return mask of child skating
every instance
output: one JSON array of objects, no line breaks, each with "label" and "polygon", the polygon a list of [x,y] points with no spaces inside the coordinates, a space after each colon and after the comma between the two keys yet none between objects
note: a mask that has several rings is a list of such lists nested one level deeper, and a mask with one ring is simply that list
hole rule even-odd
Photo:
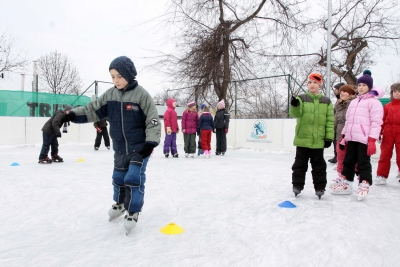
[{"label": "child skating", "polygon": [[178,158],[179,156],[177,151],[176,138],[177,133],[179,133],[179,130],[177,118],[177,114],[175,110],[176,106],[176,102],[174,99],[170,98],[167,101],[167,109],[164,114],[164,124],[165,136],[163,152],[165,156],[165,157],[169,158],[169,154],[171,151],[171,155],[175,158]]},{"label": "child skating", "polygon": [[115,59],[111,62],[109,69],[114,87],[110,88],[96,100],[89,103],[84,107],[78,107],[72,110],[69,115],[72,122],[79,123],[95,122],[108,117],[114,153],[114,163],[112,176],[113,196],[114,203],[108,213],[110,221],[115,219],[125,214],[124,221],[124,227],[127,235],[135,227],[138,220],[138,216],[143,208],[146,177],[146,167],[154,147],[160,143],[161,127],[157,110],[152,98],[148,92],[138,84],[136,77],[137,73],[133,62],[127,57],[123,56]]},{"label": "child skating", "polygon": [[199,118],[196,109],[196,105],[194,101],[192,101],[187,104],[187,108],[183,113],[182,119],[181,122],[181,128],[183,133],[184,139],[184,144],[185,158],[189,157],[194,158],[194,155],[196,151],[196,138],[197,126]]},{"label": "child skating", "polygon": [[205,106],[202,115],[201,115],[198,123],[197,132],[199,134],[201,134],[201,146],[204,153],[205,158],[209,158],[211,153],[211,138],[212,134],[215,130],[215,126],[213,118],[209,110],[209,106]]}]

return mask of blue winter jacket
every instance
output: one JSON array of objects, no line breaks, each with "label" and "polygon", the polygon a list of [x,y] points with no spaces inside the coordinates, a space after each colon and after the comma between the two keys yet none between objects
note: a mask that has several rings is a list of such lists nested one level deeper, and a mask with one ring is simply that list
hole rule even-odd
[{"label": "blue winter jacket", "polygon": [[152,98],[144,88],[138,85],[137,81],[133,81],[124,91],[113,87],[109,89],[96,100],[88,103],[85,107],[78,107],[71,110],[71,113],[75,115],[73,123],[84,123],[98,121],[107,117],[110,124],[110,133],[113,143],[113,150],[120,152],[129,153],[142,150],[145,143],[150,143],[155,146],[159,145],[161,133],[161,125],[159,122],[159,116]]},{"label": "blue winter jacket", "polygon": [[211,116],[210,112],[203,112],[199,119],[198,123],[197,132],[198,133],[200,133],[200,130],[213,130],[214,132],[215,126],[214,121],[212,116]]}]

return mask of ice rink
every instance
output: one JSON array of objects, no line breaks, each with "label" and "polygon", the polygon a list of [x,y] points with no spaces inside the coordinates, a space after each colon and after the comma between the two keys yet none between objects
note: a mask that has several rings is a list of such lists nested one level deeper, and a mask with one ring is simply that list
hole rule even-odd
[{"label": "ice rink", "polygon": [[[315,195],[309,170],[304,191],[296,198],[292,192],[291,169],[295,154],[289,154],[245,149],[229,150],[225,156],[213,156],[209,159],[183,157],[183,147],[178,145],[181,158],[164,158],[161,146],[157,147],[148,164],[145,203],[136,228],[126,237],[123,225],[123,216],[109,223],[107,212],[113,203],[111,177],[113,166],[113,151],[107,151],[102,144],[100,151],[94,151],[92,145],[61,145],[59,154],[66,162],[43,165],[37,163],[41,146],[0,147],[0,201],[1,205],[0,250],[0,266],[214,266],[363,266],[400,266],[400,184],[395,177],[397,168],[393,162],[388,184],[383,186],[371,186],[369,196],[363,201],[357,201],[355,185],[352,195],[333,196],[328,189],[320,201]],[[185,232],[179,235],[164,235],[159,229],[173,222],[182,227]],[[284,201],[291,201],[297,208],[288,209],[277,206]],[[328,184],[337,174],[328,164]],[[372,164],[374,177],[378,165],[375,160]],[[14,162],[20,166],[11,166]]]}]

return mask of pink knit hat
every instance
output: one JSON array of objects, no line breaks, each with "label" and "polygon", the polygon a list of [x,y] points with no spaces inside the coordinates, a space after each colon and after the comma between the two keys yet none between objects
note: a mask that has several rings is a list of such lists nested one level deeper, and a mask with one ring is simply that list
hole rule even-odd
[{"label": "pink knit hat", "polygon": [[194,101],[190,101],[192,102],[187,103],[187,105],[189,108],[195,106],[195,102]]},{"label": "pink knit hat", "polygon": [[219,103],[218,101],[217,107],[221,109],[225,108],[225,103],[223,98]]}]

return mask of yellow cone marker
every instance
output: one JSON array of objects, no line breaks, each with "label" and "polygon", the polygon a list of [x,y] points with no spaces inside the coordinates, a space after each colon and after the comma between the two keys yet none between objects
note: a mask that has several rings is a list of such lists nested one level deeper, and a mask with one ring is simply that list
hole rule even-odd
[{"label": "yellow cone marker", "polygon": [[84,162],[84,159],[82,158],[80,158],[76,161],[80,162]]},{"label": "yellow cone marker", "polygon": [[179,226],[174,223],[171,223],[160,229],[161,232],[165,234],[172,235],[180,234],[184,232],[184,230],[183,228]]}]

